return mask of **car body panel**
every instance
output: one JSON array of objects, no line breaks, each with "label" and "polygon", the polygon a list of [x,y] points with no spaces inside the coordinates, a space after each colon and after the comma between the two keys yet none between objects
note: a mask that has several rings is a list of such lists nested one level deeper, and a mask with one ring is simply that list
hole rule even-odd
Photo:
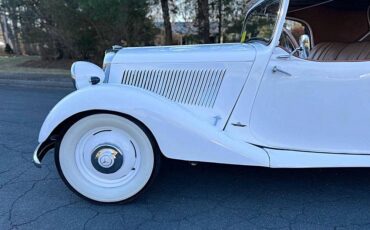
[{"label": "car body panel", "polygon": [[38,142],[42,143],[47,140],[57,126],[70,117],[81,112],[87,111],[98,110],[116,112],[133,117],[143,123],[153,134],[163,154],[169,158],[192,161],[221,163],[242,165],[269,166],[269,159],[267,154],[262,148],[240,141],[231,138],[224,132],[218,130],[215,126],[208,124],[192,114],[188,110],[169,100],[144,90],[132,87],[119,85],[102,85],[88,87],[74,92],[63,99],[53,108],[47,117],[41,129]]},{"label": "car body panel", "polygon": [[[271,47],[267,47],[261,44],[256,43],[257,44],[253,44],[257,51],[256,58],[246,82],[235,105],[231,114],[225,130],[229,135],[236,139],[239,139],[251,143],[258,143],[253,136],[250,131],[250,115],[254,105],[255,97],[259,89],[262,77],[264,73],[270,57],[271,57],[272,49]],[[236,126],[233,124],[238,124],[239,122],[243,126]]]},{"label": "car body panel", "polygon": [[[227,125],[224,130],[233,138],[245,141],[249,143],[258,143],[258,142],[251,133],[250,125],[250,118],[257,93],[259,89],[262,78],[275,47],[279,45],[279,40],[282,33],[289,5],[289,0],[282,0],[281,7],[279,14],[279,18],[276,26],[274,35],[270,44],[266,46],[257,42],[251,44],[256,48],[256,57],[248,78],[243,88],[231,114]],[[258,1],[252,9],[258,6],[263,1]],[[243,124],[244,127],[232,125],[239,123]]]},{"label": "car body panel", "polygon": [[[253,45],[233,44],[220,44],[222,45],[205,46],[205,48],[199,48],[202,46],[188,46],[173,48],[134,48],[127,52],[123,49],[118,53],[110,67],[110,71],[109,84],[120,84],[134,86],[160,95],[178,103],[181,106],[192,112],[196,116],[208,123],[217,126],[218,130],[223,130],[227,122],[233,108],[239,96],[243,86],[247,80],[255,59],[256,50]],[[147,56],[147,50],[150,50],[157,55],[153,60],[158,60],[153,62],[143,64],[138,57]],[[194,52],[200,52],[201,49],[203,54],[209,58],[202,57],[198,61],[199,55],[194,55]],[[161,53],[163,49],[168,51],[164,61]],[[190,58],[193,55],[198,58],[189,59],[190,62],[184,61],[183,58]],[[124,62],[126,60],[132,60],[128,63]],[[246,60],[244,61],[234,61],[236,60]],[[116,63],[123,61],[121,64]],[[135,57],[131,55],[134,53]]]},{"label": "car body panel", "polygon": [[[251,118],[251,125],[252,135],[264,146],[275,148],[317,152],[340,153],[370,154],[370,108],[369,104],[370,94],[370,62],[317,62],[300,59],[293,57],[289,59],[280,59],[281,52],[277,52],[271,59],[265,73],[255,101]],[[292,75],[290,76],[282,72],[272,72],[276,67]]]}]

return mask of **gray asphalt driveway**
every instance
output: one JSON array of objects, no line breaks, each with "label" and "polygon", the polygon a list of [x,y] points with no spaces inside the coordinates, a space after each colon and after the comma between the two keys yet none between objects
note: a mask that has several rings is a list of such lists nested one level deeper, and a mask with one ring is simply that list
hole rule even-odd
[{"label": "gray asphalt driveway", "polygon": [[19,88],[0,87],[0,229],[175,229],[370,229],[370,169],[281,170],[208,164],[201,164],[194,168],[187,163],[169,160],[164,163],[159,177],[149,191],[139,198],[136,202],[126,205],[98,205],[89,203],[70,192],[58,177],[51,153],[47,156],[42,169],[35,168],[31,161],[33,150],[37,143],[38,132],[43,120],[53,105],[71,90]]}]

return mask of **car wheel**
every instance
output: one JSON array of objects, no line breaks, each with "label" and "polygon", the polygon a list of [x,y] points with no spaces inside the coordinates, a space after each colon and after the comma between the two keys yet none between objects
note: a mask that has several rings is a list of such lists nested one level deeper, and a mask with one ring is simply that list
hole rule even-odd
[{"label": "car wheel", "polygon": [[69,128],[56,146],[55,162],[59,173],[63,180],[71,190],[88,199],[94,201],[106,203],[125,202],[133,200],[150,185],[159,169],[160,155],[157,150],[156,144],[147,129],[142,124],[127,118],[121,116],[109,114],[96,114],[85,117],[78,121]]}]

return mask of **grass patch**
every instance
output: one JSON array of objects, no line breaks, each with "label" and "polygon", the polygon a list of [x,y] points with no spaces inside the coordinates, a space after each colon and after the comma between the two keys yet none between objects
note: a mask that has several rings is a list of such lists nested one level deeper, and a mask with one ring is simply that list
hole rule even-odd
[{"label": "grass patch", "polygon": [[[43,74],[58,74],[69,75],[70,73],[69,68],[68,70],[65,63],[63,63],[60,68],[57,64],[50,64],[51,62],[46,61],[42,61],[40,57],[36,56],[0,56],[0,73],[36,73]],[[58,60],[53,62],[59,62]]]}]

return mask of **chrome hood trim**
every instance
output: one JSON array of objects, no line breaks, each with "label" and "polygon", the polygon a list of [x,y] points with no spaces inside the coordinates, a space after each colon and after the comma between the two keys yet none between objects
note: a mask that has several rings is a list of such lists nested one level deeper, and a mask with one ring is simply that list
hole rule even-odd
[{"label": "chrome hood trim", "polygon": [[222,44],[200,45],[170,46],[151,47],[129,48],[121,49],[115,56],[111,64],[128,63],[144,63],[177,62],[181,63],[192,62],[249,62],[254,61],[256,52],[254,47],[250,44],[233,43],[229,44]]}]

